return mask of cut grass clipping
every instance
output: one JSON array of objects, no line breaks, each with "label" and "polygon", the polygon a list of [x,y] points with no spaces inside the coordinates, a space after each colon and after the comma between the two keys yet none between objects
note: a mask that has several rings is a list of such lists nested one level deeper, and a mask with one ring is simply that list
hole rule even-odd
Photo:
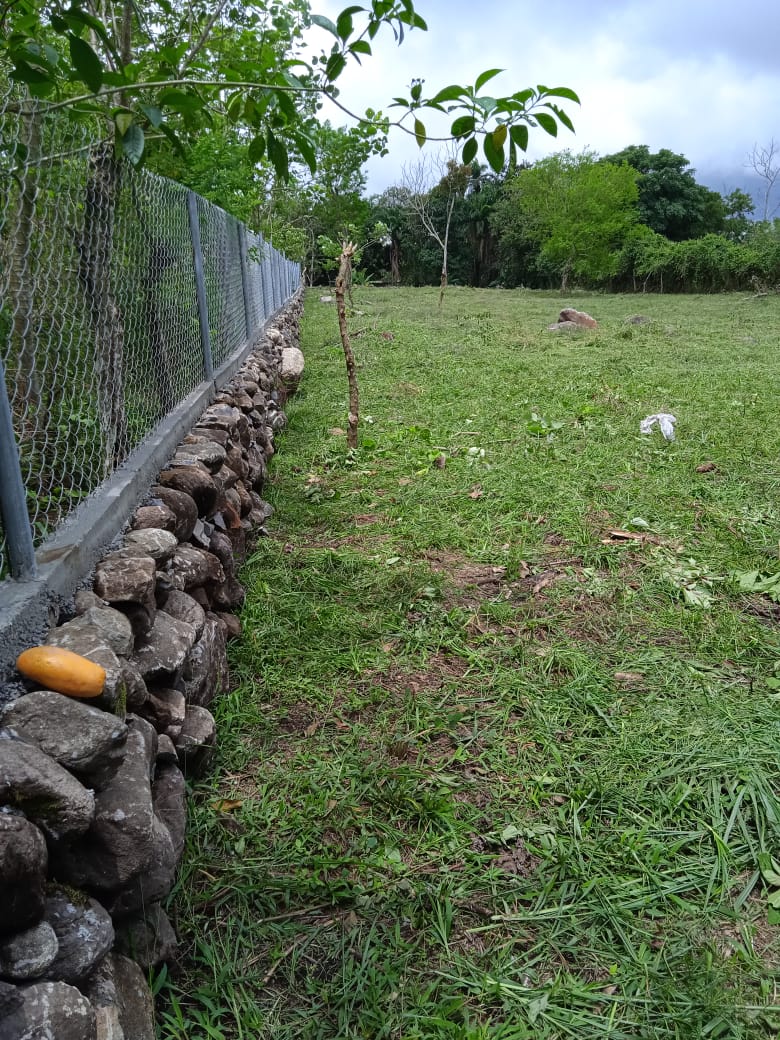
[{"label": "cut grass clipping", "polygon": [[[185,864],[170,906],[183,944],[182,968],[156,976],[160,1036],[166,1040],[254,1040],[612,1038],[772,1037],[780,1028],[777,986],[780,898],[780,607],[778,603],[780,298],[561,297],[552,294],[451,289],[439,316],[435,290],[357,290],[352,326],[364,407],[359,448],[346,450],[346,384],[334,308],[309,297],[302,339],[308,366],[274,465],[269,494],[278,512],[242,574],[248,587],[243,638],[232,649],[233,691],[217,702],[221,756],[215,773],[195,790]],[[599,318],[599,330],[569,337],[545,329],[569,301]],[[639,433],[640,419],[663,411],[677,416],[677,440]],[[650,321],[627,325],[638,306]]]}]

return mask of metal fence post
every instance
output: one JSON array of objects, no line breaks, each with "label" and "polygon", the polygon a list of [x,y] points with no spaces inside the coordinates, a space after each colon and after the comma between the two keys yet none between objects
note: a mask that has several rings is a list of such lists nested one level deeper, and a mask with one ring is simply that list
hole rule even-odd
[{"label": "metal fence post", "polygon": [[4,366],[0,357],[0,506],[6,538],[11,576],[20,581],[37,577],[37,566],[30,522],[26,504],[26,492],[21,470],[11,410],[6,387]]},{"label": "metal fence post", "polygon": [[246,229],[242,222],[237,221],[238,243],[242,288],[245,319],[245,328],[247,340],[252,337],[254,330],[254,324],[251,304],[250,289],[247,261]]},{"label": "metal fence post", "polygon": [[214,372],[211,348],[211,343],[205,283],[203,257],[201,244],[197,203],[198,196],[191,189],[187,194],[187,205],[192,246],[201,341],[204,364],[204,375],[206,380],[213,379]]},{"label": "metal fence post", "polygon": [[263,320],[266,320],[272,312],[271,284],[269,267],[270,261],[270,245],[261,235],[261,278],[263,305]]}]

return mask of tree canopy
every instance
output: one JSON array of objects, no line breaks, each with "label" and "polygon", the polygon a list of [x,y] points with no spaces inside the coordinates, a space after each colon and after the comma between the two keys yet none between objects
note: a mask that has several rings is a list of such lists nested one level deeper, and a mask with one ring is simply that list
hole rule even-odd
[{"label": "tree canopy", "polygon": [[[142,8],[135,0],[84,0],[67,5],[56,0],[18,0],[0,9],[0,68],[12,81],[25,84],[30,94],[77,117],[99,113],[112,123],[117,150],[134,162],[141,160],[148,138],[166,138],[176,146],[222,118],[241,128],[254,162],[267,156],[279,175],[288,177],[291,154],[315,169],[318,155],[312,135],[312,115],[318,103],[325,97],[341,108],[336,83],[349,62],[370,58],[377,33],[388,28],[400,44],[410,30],[426,31],[426,24],[411,0],[373,0],[366,6],[350,5],[334,20],[310,12],[307,0],[295,0],[282,4],[268,0],[233,5],[225,0],[152,0]],[[395,96],[389,106],[401,112],[395,120],[376,112],[350,115],[386,130],[391,124],[414,135],[421,146],[428,137],[422,118],[426,111],[450,114],[450,137],[459,142],[464,162],[472,162],[481,146],[488,163],[497,170],[527,147],[531,127],[555,136],[560,126],[573,127],[559,101],[579,102],[569,88],[528,87],[500,97],[483,90],[502,70],[487,69],[469,86],[451,84],[430,94],[423,91],[424,80],[414,79],[406,96]],[[303,46],[304,29],[316,24],[334,38],[330,48],[310,55]]]},{"label": "tree canopy", "polygon": [[686,157],[664,148],[653,154],[647,145],[631,145],[616,153],[604,157],[603,162],[618,165],[625,163],[638,172],[638,207],[641,221],[654,231],[676,241],[699,237],[705,234],[722,230],[725,213],[721,198],[717,193],[696,182],[695,173]]}]

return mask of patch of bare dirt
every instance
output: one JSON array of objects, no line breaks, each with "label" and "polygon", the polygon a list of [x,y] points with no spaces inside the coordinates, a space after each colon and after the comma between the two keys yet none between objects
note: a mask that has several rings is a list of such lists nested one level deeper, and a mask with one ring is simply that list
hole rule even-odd
[{"label": "patch of bare dirt", "polygon": [[371,686],[378,687],[394,696],[417,695],[423,693],[437,692],[454,681],[462,679],[470,667],[467,661],[458,656],[440,652],[430,656],[424,669],[409,669],[391,664],[385,670],[372,673],[369,678]]}]

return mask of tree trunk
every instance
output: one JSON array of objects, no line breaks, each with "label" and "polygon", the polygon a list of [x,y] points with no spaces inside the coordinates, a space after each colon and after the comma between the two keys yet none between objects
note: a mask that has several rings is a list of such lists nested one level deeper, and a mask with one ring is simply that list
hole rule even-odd
[{"label": "tree trunk", "polygon": [[391,279],[393,285],[400,285],[400,246],[398,241],[393,237],[391,242],[390,251]]},{"label": "tree trunk", "polygon": [[94,340],[101,426],[104,438],[104,469],[101,477],[107,477],[124,458],[127,450],[127,425],[124,404],[124,328],[121,312],[114,298],[111,279],[114,239],[113,233],[121,181],[121,168],[113,153],[113,143],[106,141],[92,149],[84,206],[84,225],[78,240],[79,260],[79,276],[84,292]]},{"label": "tree trunk", "polygon": [[335,283],[335,294],[340,334],[347,372],[349,391],[349,408],[347,438],[348,449],[356,449],[359,419],[359,395],[354,354],[351,345],[346,317],[345,294],[348,286],[351,286],[352,261],[356,248],[354,244],[345,242],[342,246],[339,271]]},{"label": "tree trunk", "polygon": [[448,282],[448,275],[446,263],[446,258],[441,271],[440,288],[439,301],[438,305],[440,310],[442,309],[445,292]]},{"label": "tree trunk", "polygon": [[12,342],[17,361],[18,397],[27,397],[27,403],[38,413],[43,404],[40,380],[36,367],[33,313],[34,286],[36,263],[33,253],[34,216],[38,191],[37,183],[38,169],[37,165],[41,154],[41,125],[34,101],[20,115],[21,142],[26,148],[25,166],[21,174],[18,207],[18,216],[12,237],[10,262],[8,266],[8,297],[12,314]]}]

